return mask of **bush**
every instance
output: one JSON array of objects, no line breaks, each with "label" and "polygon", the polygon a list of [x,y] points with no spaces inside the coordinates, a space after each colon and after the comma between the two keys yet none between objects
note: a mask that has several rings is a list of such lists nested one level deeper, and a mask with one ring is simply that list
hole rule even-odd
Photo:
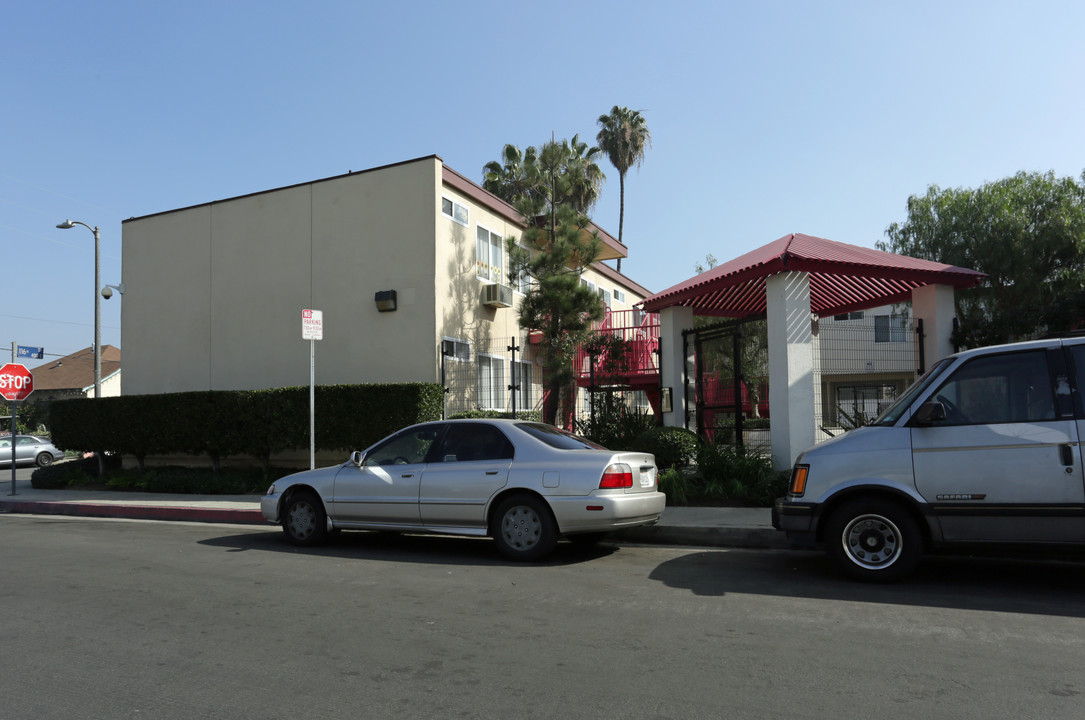
[{"label": "bush", "polygon": [[98,465],[95,458],[72,462],[61,463],[36,470],[31,477],[32,487],[39,489],[101,488],[119,491],[158,493],[180,493],[210,495],[225,495],[262,493],[270,483],[297,470],[273,467],[266,475],[263,468],[257,467],[221,469],[217,472],[209,468],[191,468],[172,466],[151,468],[141,473],[134,468],[121,469],[119,456],[107,457],[107,473],[104,478],[97,475]]},{"label": "bush", "polygon": [[[473,410],[457,413],[452,415],[447,419],[490,419],[513,418],[511,413],[493,410]],[[514,419],[535,422],[540,422],[540,411],[517,411]]]},{"label": "bush", "polygon": [[631,450],[649,452],[655,455],[656,464],[660,471],[673,468],[686,466],[692,463],[696,456],[699,444],[699,440],[696,434],[684,428],[674,427],[653,427],[637,436]]},{"label": "bush", "polygon": [[698,452],[697,461],[703,496],[706,500],[725,501],[741,500],[758,506],[770,506],[776,498],[786,493],[789,473],[774,471],[771,458],[763,456],[759,448],[741,447],[718,443],[704,444]]},{"label": "bush", "polygon": [[655,416],[645,413],[626,411],[624,405],[620,411],[597,415],[594,424],[590,420],[576,421],[576,429],[579,434],[609,449],[616,450],[642,450],[637,445],[638,438],[646,431],[656,426]]},{"label": "bush", "polygon": [[[296,387],[254,391],[208,391],[111,397],[94,400],[78,399],[53,401],[49,410],[54,443],[60,448],[87,451],[105,451],[135,457],[141,470],[148,455],[191,454],[209,456],[216,471],[223,456],[250,455],[268,472],[271,456],[284,450],[306,448],[309,444],[309,387]],[[403,383],[399,384],[344,385],[316,386],[316,448],[324,450],[345,450],[366,447],[397,430],[415,423],[441,417],[442,388],[434,383]]]},{"label": "bush", "polygon": [[658,489],[667,495],[667,505],[673,506],[678,505],[686,505],[693,491],[690,476],[679,470],[674,468],[661,472],[658,478]]}]

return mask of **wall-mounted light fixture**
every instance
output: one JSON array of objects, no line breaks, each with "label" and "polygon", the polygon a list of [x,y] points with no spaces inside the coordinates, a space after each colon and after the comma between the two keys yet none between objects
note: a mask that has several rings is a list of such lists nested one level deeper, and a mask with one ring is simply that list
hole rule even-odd
[{"label": "wall-mounted light fixture", "polygon": [[395,289],[394,290],[378,291],[375,295],[375,302],[379,312],[389,312],[397,310],[397,297]]}]

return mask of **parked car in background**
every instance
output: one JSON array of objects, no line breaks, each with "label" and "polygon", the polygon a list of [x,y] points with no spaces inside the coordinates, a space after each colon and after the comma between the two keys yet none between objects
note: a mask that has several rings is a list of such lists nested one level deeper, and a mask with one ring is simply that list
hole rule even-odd
[{"label": "parked car in background", "polygon": [[940,360],[873,423],[807,449],[795,460],[788,495],[775,502],[772,524],[796,544],[821,546],[852,577],[869,580],[896,580],[914,569],[926,549],[970,545],[1011,547],[1085,548],[1085,481],[1081,444],[1085,437],[1085,336],[1029,342],[970,350]]},{"label": "parked car in background", "polygon": [[[55,447],[48,439],[37,436],[25,435],[15,435],[15,464],[36,464],[40,467],[45,467],[65,457],[64,452]],[[12,459],[11,444],[11,435],[0,436],[0,466],[10,466]]]},{"label": "parked car in background", "polygon": [[281,524],[288,541],[301,546],[323,542],[331,530],[348,529],[436,533],[492,537],[503,556],[520,561],[535,561],[550,553],[561,536],[578,543],[595,543],[611,530],[657,522],[665,507],[665,495],[658,491],[655,457],[648,453],[611,451],[547,424],[513,420],[450,420],[413,425],[357,453],[342,465],[301,472],[276,481],[262,498],[261,509],[266,520]]}]

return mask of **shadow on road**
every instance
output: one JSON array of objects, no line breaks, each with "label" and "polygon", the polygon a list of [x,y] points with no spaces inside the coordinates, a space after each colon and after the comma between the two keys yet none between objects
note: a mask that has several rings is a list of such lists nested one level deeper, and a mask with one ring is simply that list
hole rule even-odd
[{"label": "shadow on road", "polygon": [[855,582],[845,577],[822,553],[801,551],[699,551],[659,564],[649,577],[670,587],[686,589],[701,596],[723,596],[729,593],[757,594],[889,604],[1074,617],[1085,617],[1085,562],[988,557],[934,556],[925,558],[917,571],[903,581],[891,584],[874,584]]},{"label": "shadow on road", "polygon": [[[280,531],[230,535],[199,541],[201,545],[226,548],[234,552],[253,550],[330,558],[460,566],[473,565],[498,566],[520,566],[524,564],[506,560],[500,556],[492,540],[488,538],[479,538],[369,531],[354,531],[337,533],[330,538],[327,544],[310,548],[296,547],[287,542]],[[559,542],[554,552],[538,565],[551,566],[569,565],[596,560],[619,551],[619,547],[605,543],[589,548],[579,547],[567,542]]]}]

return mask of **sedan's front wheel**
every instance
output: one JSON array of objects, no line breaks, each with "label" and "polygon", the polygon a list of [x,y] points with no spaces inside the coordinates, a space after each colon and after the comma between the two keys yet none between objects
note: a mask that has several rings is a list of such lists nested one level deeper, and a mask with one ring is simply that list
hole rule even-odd
[{"label": "sedan's front wheel", "polygon": [[50,465],[53,463],[54,459],[52,454],[48,452],[41,452],[36,458],[36,464],[40,467],[45,467]]},{"label": "sedan's front wheel", "polygon": [[292,544],[300,546],[310,546],[319,544],[325,541],[327,537],[327,517],[322,503],[316,495],[310,492],[301,492],[293,495],[288,499],[282,511],[281,520],[284,533]]},{"label": "sedan's front wheel", "polygon": [[552,551],[557,541],[557,528],[549,507],[539,498],[528,495],[517,495],[504,500],[496,510],[492,533],[500,553],[509,559],[528,562],[543,558]]}]

